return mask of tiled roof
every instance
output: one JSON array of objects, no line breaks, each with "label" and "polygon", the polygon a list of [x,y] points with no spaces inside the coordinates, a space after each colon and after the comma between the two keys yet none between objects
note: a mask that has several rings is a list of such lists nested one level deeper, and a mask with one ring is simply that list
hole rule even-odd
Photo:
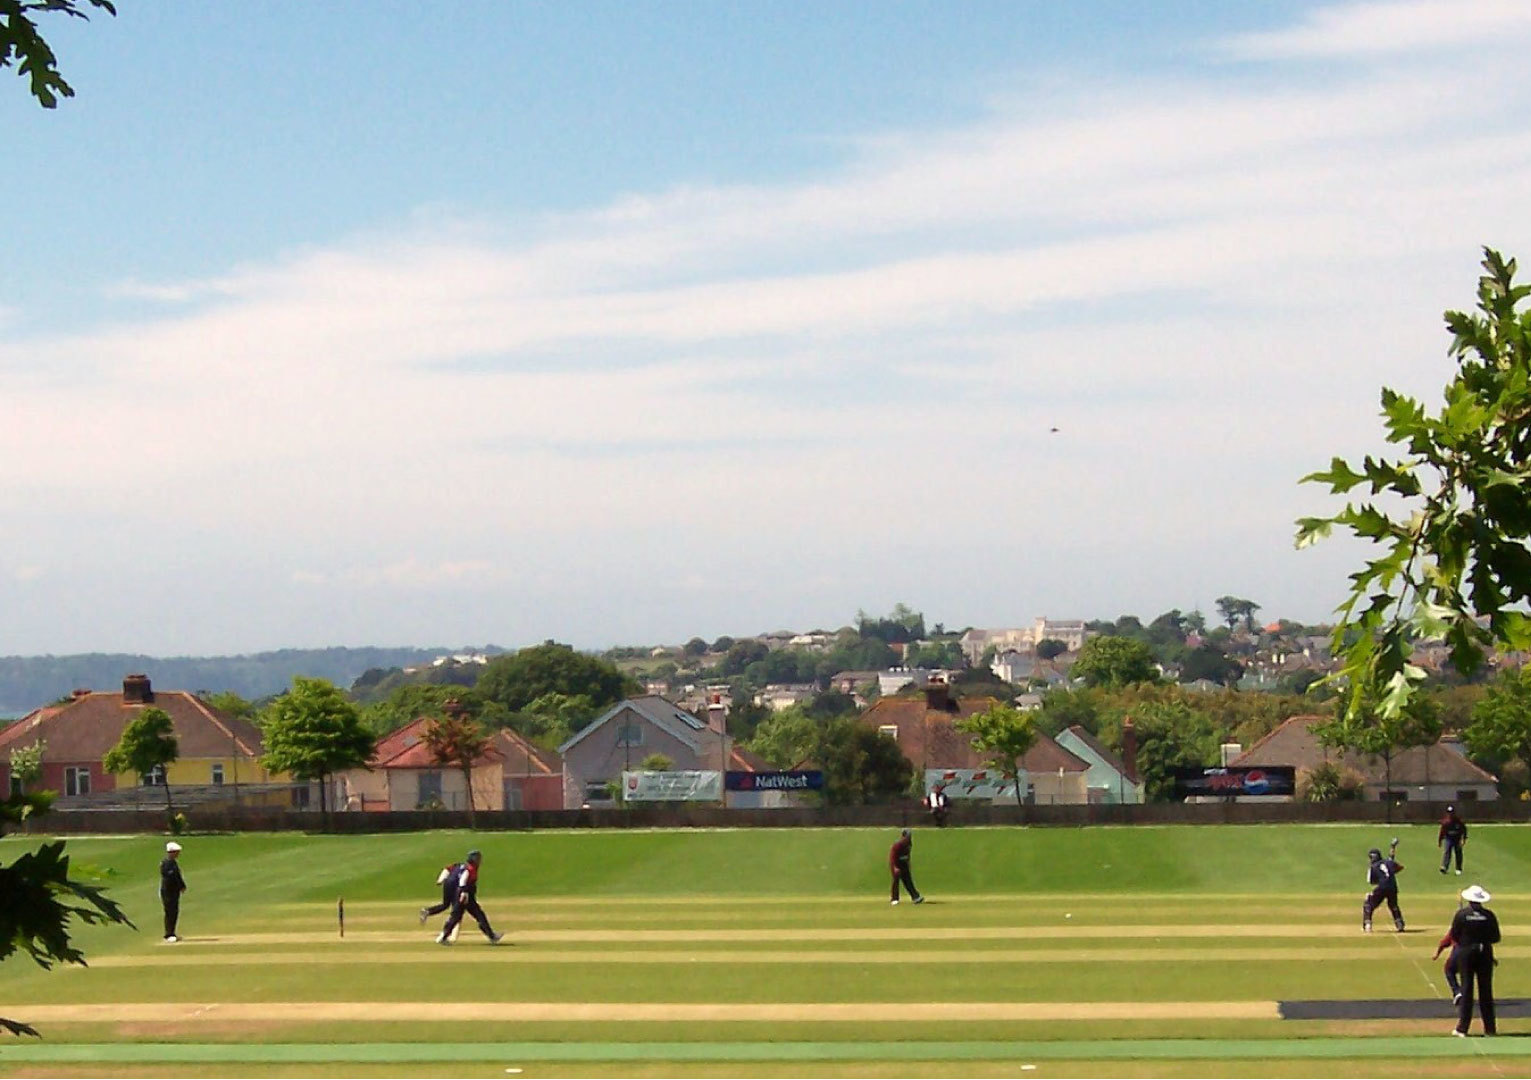
[{"label": "tiled roof", "polygon": [[154,691],[152,701],[142,704],[126,704],[120,692],[80,692],[69,702],[38,709],[0,731],[0,757],[8,761],[11,749],[31,745],[39,739],[45,742],[44,762],[99,762],[118,741],[130,720],[146,707],[158,707],[170,716],[180,759],[254,757],[264,753],[260,730],[248,721],[223,714],[193,694],[185,691]]},{"label": "tiled roof", "polygon": [[[888,726],[898,727],[896,740],[905,756],[919,769],[983,768],[988,765],[983,756],[973,748],[970,735],[955,728],[955,721],[988,709],[995,703],[995,699],[964,697],[953,700],[949,709],[930,709],[924,696],[881,699],[861,714],[860,722],[875,729]],[[1022,767],[1030,772],[1056,772],[1061,768],[1067,773],[1088,771],[1089,764],[1060,746],[1049,736],[1039,733],[1036,742],[1022,759]]]},{"label": "tiled roof", "polygon": [[[436,759],[424,739],[424,731],[433,718],[420,717],[391,733],[378,743],[368,764],[370,769],[440,769],[443,763]],[[474,761],[474,765],[501,760],[501,751],[491,742],[489,749]]]},{"label": "tiled roof", "polygon": [[498,729],[493,735],[494,744],[504,760],[506,773],[510,775],[557,775],[562,773],[562,760],[556,752],[540,748],[518,733],[509,729]]},{"label": "tiled roof", "polygon": [[1431,784],[1494,784],[1497,778],[1470,761],[1448,743],[1438,742],[1430,746],[1409,748],[1394,754],[1389,764],[1379,755],[1341,751],[1324,747],[1310,729],[1311,725],[1326,721],[1328,717],[1317,715],[1292,716],[1231,763],[1236,766],[1266,766],[1283,765],[1306,768],[1328,761],[1353,769],[1373,784],[1384,784],[1390,776],[1391,784],[1415,786]]}]

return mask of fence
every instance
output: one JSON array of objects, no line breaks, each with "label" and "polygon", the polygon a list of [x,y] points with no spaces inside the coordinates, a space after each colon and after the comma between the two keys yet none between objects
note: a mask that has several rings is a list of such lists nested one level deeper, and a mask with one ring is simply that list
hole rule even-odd
[{"label": "fence", "polygon": [[[955,805],[948,816],[948,827],[995,826],[1076,827],[1094,825],[1241,825],[1338,822],[1414,824],[1435,823],[1443,816],[1446,803],[1409,802],[1392,806],[1376,802],[1310,803],[1245,803],[1229,802],[1194,804],[985,806]],[[757,827],[916,827],[929,824],[929,816],[918,803],[877,806],[749,809],[686,805],[546,811],[477,811],[477,830]],[[195,832],[300,831],[357,834],[467,828],[468,815],[461,811],[331,812],[326,819],[317,812],[255,807],[222,807],[186,810],[189,828]],[[123,834],[164,832],[166,824],[165,810],[57,809],[35,824],[33,832],[56,834]],[[1531,803],[1510,801],[1468,803],[1470,823],[1531,821]]]}]

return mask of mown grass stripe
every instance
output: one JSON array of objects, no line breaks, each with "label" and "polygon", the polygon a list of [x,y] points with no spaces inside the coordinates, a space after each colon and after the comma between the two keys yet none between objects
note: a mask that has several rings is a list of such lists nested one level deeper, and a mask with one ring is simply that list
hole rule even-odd
[{"label": "mown grass stripe", "polygon": [[0,1048],[0,1062],[57,1063],[235,1063],[330,1062],[391,1063],[490,1061],[508,1062],[770,1061],[1113,1060],[1232,1060],[1236,1059],[1431,1058],[1531,1057],[1531,1040],[1510,1039],[1462,1041],[1446,1037],[1407,1037],[1384,1039],[1334,1037],[1293,1040],[1235,1040],[1205,1039],[925,1042],[649,1042],[316,1043],[235,1044],[213,1043],[122,1043],[107,1045],[17,1043]]}]

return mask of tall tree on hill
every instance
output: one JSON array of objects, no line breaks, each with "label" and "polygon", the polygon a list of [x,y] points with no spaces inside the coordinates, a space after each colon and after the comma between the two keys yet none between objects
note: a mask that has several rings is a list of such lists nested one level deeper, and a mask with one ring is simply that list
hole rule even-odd
[{"label": "tall tree on hill", "polygon": [[641,692],[641,687],[612,664],[599,658],[575,651],[572,647],[549,641],[543,644],[491,659],[484,667],[475,687],[485,701],[497,702],[512,712],[519,712],[545,694],[554,693],[587,699],[598,709],[619,701],[627,694]]},{"label": "tall tree on hill", "polygon": [[1087,687],[1120,687],[1143,682],[1157,682],[1159,675],[1152,651],[1146,643],[1131,638],[1102,636],[1092,638],[1085,642],[1069,672],[1071,679],[1082,680]]},{"label": "tall tree on hill", "polygon": [[115,774],[131,772],[147,778],[161,772],[167,803],[167,813],[174,813],[167,767],[179,758],[179,749],[169,714],[157,707],[150,706],[141,710],[126,726],[118,742],[103,758],[103,767]]},{"label": "tall tree on hill", "polygon": [[376,741],[345,694],[327,680],[295,677],[291,689],[273,701],[260,716],[266,750],[260,762],[269,772],[286,772],[301,781],[318,781],[320,785],[320,808],[328,825],[327,789],[330,776],[337,771],[365,766],[373,753]]},{"label": "tall tree on hill", "polygon": [[1020,777],[1021,761],[1037,740],[1038,734],[1032,715],[1014,708],[997,702],[987,709],[958,720],[955,727],[971,736],[972,745],[985,759],[988,764],[1014,779],[1018,808],[1023,801]]},{"label": "tall tree on hill", "polygon": [[1243,620],[1247,632],[1254,633],[1254,615],[1261,609],[1261,605],[1246,599],[1229,595],[1218,598],[1216,602],[1219,611],[1230,630],[1235,629],[1238,623]]},{"label": "tall tree on hill", "polygon": [[1453,338],[1447,352],[1459,363],[1456,375],[1446,386],[1442,411],[1431,417],[1420,403],[1385,387],[1380,394],[1388,441],[1404,449],[1396,460],[1365,458],[1358,470],[1336,456],[1328,469],[1302,478],[1342,495],[1363,484],[1373,496],[1387,494],[1383,509],[1373,503],[1348,504],[1334,516],[1299,519],[1296,543],[1300,549],[1329,534],[1338,525],[1384,549],[1356,573],[1333,632],[1334,654],[1343,661],[1337,676],[1349,685],[1348,712],[1358,718],[1375,709],[1383,716],[1397,716],[1426,680],[1426,671],[1410,661],[1414,641],[1444,640],[1453,666],[1467,676],[1479,671],[1490,648],[1531,649],[1531,429],[1531,286],[1515,283],[1516,263],[1485,247],[1478,287],[1478,314],[1446,311],[1445,323]]},{"label": "tall tree on hill", "polygon": [[476,812],[472,784],[473,763],[484,756],[490,745],[490,738],[466,707],[459,700],[451,699],[444,704],[442,714],[429,720],[421,736],[436,763],[453,766],[463,774],[467,795],[469,827],[476,827]]}]

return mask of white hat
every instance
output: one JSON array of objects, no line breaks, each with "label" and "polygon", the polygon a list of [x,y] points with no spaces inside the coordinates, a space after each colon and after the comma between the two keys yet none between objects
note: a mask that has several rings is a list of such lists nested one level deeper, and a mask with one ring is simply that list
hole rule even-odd
[{"label": "white hat", "polygon": [[170,853],[180,852],[182,850],[182,846],[178,843],[174,841],[171,841],[166,844],[165,850]]},{"label": "white hat", "polygon": [[1488,903],[1491,899],[1491,894],[1485,890],[1480,886],[1475,884],[1463,890],[1460,895],[1464,900],[1475,903]]}]

